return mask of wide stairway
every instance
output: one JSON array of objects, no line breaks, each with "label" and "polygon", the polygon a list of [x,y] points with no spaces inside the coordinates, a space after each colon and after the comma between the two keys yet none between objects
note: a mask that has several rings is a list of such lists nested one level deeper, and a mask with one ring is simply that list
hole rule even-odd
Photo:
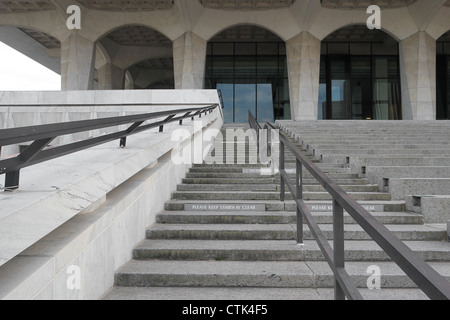
[{"label": "wide stairway", "polygon": [[[134,248],[133,259],[116,273],[115,286],[103,299],[210,300],[258,299],[269,300],[333,299],[334,277],[319,248],[305,224],[304,229],[305,240],[303,245],[296,244],[296,220],[294,203],[288,193],[285,202],[280,202],[279,174],[272,175],[267,165],[259,163],[249,163],[256,152],[254,144],[245,143],[245,154],[236,152],[235,161],[242,164],[204,164],[194,165],[162,212],[157,216],[157,223],[147,228],[147,238]],[[405,211],[405,201],[392,201],[389,193],[379,191],[379,186],[369,182],[355,173],[351,173],[345,160],[341,163],[322,163],[320,157],[298,147],[333,180],[369,210],[375,217],[441,274],[450,279],[450,246],[445,228],[435,225],[425,225],[421,215]],[[347,214],[345,220],[345,245],[346,269],[359,288],[363,296],[368,299],[428,299],[409,279]],[[304,172],[304,198],[327,238],[332,242],[333,236],[332,225],[331,198],[308,172]],[[226,158],[226,149],[241,150],[243,144],[231,142],[216,140],[206,161]],[[367,286],[371,271],[370,266],[376,266],[381,272],[381,289],[369,290]],[[295,167],[294,158],[287,153],[287,170]]]}]

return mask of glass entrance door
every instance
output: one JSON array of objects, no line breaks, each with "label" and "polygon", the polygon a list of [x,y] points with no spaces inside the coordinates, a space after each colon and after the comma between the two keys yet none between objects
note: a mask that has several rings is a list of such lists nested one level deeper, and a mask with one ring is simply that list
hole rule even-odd
[{"label": "glass entrance door", "polygon": [[259,122],[272,122],[279,119],[290,119],[290,105],[285,46],[285,42],[265,42],[261,43],[243,42],[230,43],[226,42],[209,42],[208,49],[205,83],[205,88],[221,89],[224,102],[224,112],[225,122],[247,123],[249,110],[253,113]]},{"label": "glass entrance door", "polygon": [[[341,55],[337,56],[330,56],[322,58],[322,67],[319,94],[319,110],[324,119],[337,120],[341,119],[366,120],[396,120],[401,118],[401,100],[400,83],[398,67],[398,61],[396,57],[380,57]],[[323,112],[324,105],[326,110]]]}]

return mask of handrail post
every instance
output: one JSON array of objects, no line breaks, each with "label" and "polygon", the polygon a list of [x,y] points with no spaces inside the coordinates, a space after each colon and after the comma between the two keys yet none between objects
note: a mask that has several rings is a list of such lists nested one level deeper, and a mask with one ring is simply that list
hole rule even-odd
[{"label": "handrail post", "polygon": [[[301,163],[297,158],[296,163],[296,196],[298,200],[302,200],[303,198],[303,180],[302,165]],[[297,217],[297,243],[299,244],[303,244],[303,216],[298,205],[296,205]]]},{"label": "handrail post", "polygon": [[13,191],[18,189],[19,187],[20,174],[20,170],[15,170],[13,171],[7,172],[5,175],[5,185],[4,190],[7,191]]},{"label": "handrail post", "polygon": [[[344,253],[345,255],[344,246],[344,221],[343,208],[337,201],[333,199],[333,240],[334,264],[336,269],[345,268],[345,260]],[[335,278],[335,289],[334,287],[335,300],[345,300],[345,294],[341,286]]]},{"label": "handrail post", "polygon": [[285,170],[285,146],[283,141],[280,141],[280,162],[279,166],[280,176],[280,198],[281,202],[284,202],[285,200],[285,183],[284,178],[282,172],[283,171]]}]

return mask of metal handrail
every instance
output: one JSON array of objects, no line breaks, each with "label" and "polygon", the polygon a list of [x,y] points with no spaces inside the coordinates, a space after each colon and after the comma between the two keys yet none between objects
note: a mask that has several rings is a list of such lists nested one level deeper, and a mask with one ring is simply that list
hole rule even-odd
[{"label": "metal handrail", "polygon": [[[297,243],[303,243],[303,216],[335,276],[335,299],[340,300],[347,298],[361,300],[362,296],[345,270],[344,247],[344,221],[343,214],[345,210],[411,279],[429,298],[439,300],[450,300],[450,283],[427,263],[421,259],[408,247],[340,187],[328,177],[315,165],[308,159],[300,153],[295,144],[291,142],[283,132],[279,131],[280,141],[280,197],[281,201],[285,201],[285,185],[287,186],[295,201],[297,208]],[[329,243],[303,200],[303,184],[302,171],[303,165],[326,191],[333,197],[333,249]],[[296,158],[296,183],[295,188],[290,182],[285,169],[285,146],[289,149]],[[270,123],[266,123],[265,128],[280,130]]]},{"label": "metal handrail", "polygon": [[[128,136],[154,128],[159,127],[159,132],[163,132],[165,125],[178,121],[181,126],[184,119],[191,118],[192,121],[197,116],[201,117],[203,113],[206,114],[213,112],[219,105],[216,104],[203,107],[150,113],[144,114],[78,121],[7,129],[0,130],[0,147],[10,145],[33,141],[25,150],[15,157],[6,159],[0,161],[0,175],[5,173],[5,191],[12,191],[19,188],[20,170],[27,167],[46,161],[66,155],[115,140],[120,140],[120,147],[126,147],[126,140]],[[120,125],[132,124],[128,128],[124,130],[87,139],[59,146],[48,148],[49,144],[55,139],[60,136],[111,127],[122,126]],[[164,117],[166,119],[143,125],[147,120],[156,120]]]}]

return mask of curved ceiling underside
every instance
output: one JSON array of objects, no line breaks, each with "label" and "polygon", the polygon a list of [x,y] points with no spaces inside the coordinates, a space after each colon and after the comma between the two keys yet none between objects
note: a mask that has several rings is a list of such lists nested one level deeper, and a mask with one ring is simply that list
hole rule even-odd
[{"label": "curved ceiling underside", "polygon": [[[121,0],[117,1],[105,0],[74,0],[74,4],[78,3],[89,9],[109,11],[154,11],[171,9],[174,5],[175,0]],[[292,6],[296,0],[198,0],[203,7],[212,9],[225,10],[255,11],[285,8]],[[337,9],[364,9],[373,4],[378,5],[382,8],[395,8],[407,6],[418,0],[320,0],[323,7]],[[53,1],[49,0],[0,0],[0,13],[15,12],[30,12],[50,10],[56,9]],[[450,6],[450,0],[445,3],[445,6]]]}]

